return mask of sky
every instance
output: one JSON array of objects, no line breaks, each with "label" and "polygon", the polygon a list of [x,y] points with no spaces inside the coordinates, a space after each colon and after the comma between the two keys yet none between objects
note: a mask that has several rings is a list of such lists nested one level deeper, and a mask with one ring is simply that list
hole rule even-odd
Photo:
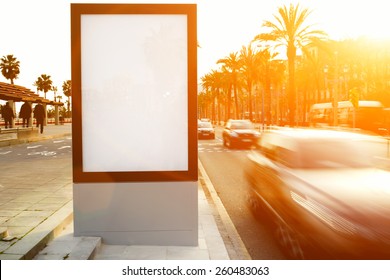
[{"label": "sky", "polygon": [[[201,46],[198,50],[198,79],[212,69],[217,69],[216,61],[229,55],[229,53],[239,51],[243,45],[247,46],[254,37],[261,32],[263,20],[273,20],[273,16],[280,6],[299,3],[303,7],[312,11],[309,19],[309,23],[329,34],[330,38],[338,40],[363,36],[378,38],[390,38],[390,17],[388,13],[390,2],[383,0],[344,0],[334,1],[312,0],[291,1],[277,0],[202,0],[184,1],[180,0],[162,1],[147,1],[117,0],[113,3],[196,3],[198,16],[198,41]],[[0,58],[12,53],[20,62],[20,76],[14,83],[35,90],[33,84],[41,74],[50,75],[54,86],[58,87],[58,92],[62,94],[62,83],[66,80],[71,79],[70,16],[70,3],[110,3],[112,1],[86,0],[79,1],[61,0],[14,0],[0,2],[0,35]],[[0,82],[9,82],[1,75]],[[48,93],[48,98],[53,100],[52,93]]]}]

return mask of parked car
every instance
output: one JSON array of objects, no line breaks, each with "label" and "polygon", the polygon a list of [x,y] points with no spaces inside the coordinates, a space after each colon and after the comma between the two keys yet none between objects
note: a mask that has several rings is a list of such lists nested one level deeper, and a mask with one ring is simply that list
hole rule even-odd
[{"label": "parked car", "polygon": [[199,123],[198,121],[198,139],[215,139],[215,131],[213,126],[211,123],[211,122],[204,121],[200,121]]},{"label": "parked car", "polygon": [[[255,211],[271,219],[275,229],[275,236],[292,259],[316,258],[335,259],[390,259],[390,171],[375,167],[376,158],[384,159],[387,155],[387,143],[385,139],[377,136],[341,131],[306,129],[286,129],[263,132],[257,148],[249,154],[245,173],[250,185],[250,203]],[[320,252],[320,256],[312,253]]]},{"label": "parked car", "polygon": [[253,146],[256,143],[260,136],[260,132],[256,131],[252,122],[248,120],[229,119],[227,122],[222,134],[223,140],[223,145],[229,147],[227,148],[232,148],[240,146],[249,147]]}]

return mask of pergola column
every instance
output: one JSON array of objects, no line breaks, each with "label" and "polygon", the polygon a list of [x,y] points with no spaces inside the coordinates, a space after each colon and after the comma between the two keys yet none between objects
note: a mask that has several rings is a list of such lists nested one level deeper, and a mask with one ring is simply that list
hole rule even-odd
[{"label": "pergola column", "polygon": [[[8,100],[9,105],[11,108],[16,118],[16,109],[15,102],[12,100]],[[12,128],[15,127],[15,118],[12,118],[11,126]]]},{"label": "pergola column", "polygon": [[55,105],[55,125],[59,125],[59,106],[57,105]]},{"label": "pergola column", "polygon": [[28,102],[28,103],[31,108],[31,113],[30,117],[28,121],[28,125],[29,127],[33,127],[33,106],[32,102]]},{"label": "pergola column", "polygon": [[44,124],[42,125],[47,126],[48,122],[47,108],[47,104],[45,103],[43,104],[44,110],[44,115],[45,113],[44,120]]}]

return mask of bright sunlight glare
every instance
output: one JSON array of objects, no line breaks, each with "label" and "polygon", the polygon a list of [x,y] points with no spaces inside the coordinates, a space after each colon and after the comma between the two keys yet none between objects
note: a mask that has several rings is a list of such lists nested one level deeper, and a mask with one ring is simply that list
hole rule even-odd
[{"label": "bright sunlight glare", "polygon": [[[273,20],[280,6],[299,3],[302,8],[307,8],[312,11],[309,20],[315,27],[328,33],[331,39],[338,40],[363,36],[379,39],[390,38],[390,18],[388,14],[388,1],[378,0],[346,0],[334,2],[315,0],[290,1],[286,0],[267,1],[263,0],[195,0],[191,1],[173,0],[169,3],[196,3],[198,7],[198,39],[200,46],[198,56],[198,78],[214,68],[217,60],[239,50],[244,45],[248,45],[255,35],[260,34],[262,23],[266,20]],[[70,3],[106,3],[110,1],[98,0],[60,0],[56,1],[46,0],[15,0],[13,1],[1,1],[0,10],[5,11],[0,18],[0,23],[2,27],[2,39],[0,47],[0,56],[12,54],[20,61],[21,73],[15,83],[31,88],[35,80],[43,73],[51,75],[54,85],[60,87],[63,81],[70,79]],[[128,1],[120,0],[115,3],[139,3],[140,1]],[[142,3],[166,3],[166,1],[142,1]],[[0,75],[0,81],[6,82],[4,77]],[[10,29],[10,22],[14,23]]]}]

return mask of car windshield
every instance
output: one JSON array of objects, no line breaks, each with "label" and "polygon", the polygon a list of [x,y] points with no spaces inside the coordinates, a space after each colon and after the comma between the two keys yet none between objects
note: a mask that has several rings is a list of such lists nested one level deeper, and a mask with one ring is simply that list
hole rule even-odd
[{"label": "car windshield", "polygon": [[200,122],[199,124],[198,122],[198,127],[201,128],[212,128],[212,124],[208,122]]},{"label": "car windshield", "polygon": [[372,166],[373,151],[374,147],[367,142],[355,141],[336,141],[322,141],[314,142],[308,141],[300,144],[300,152],[296,162],[298,168],[360,168]]},{"label": "car windshield", "polygon": [[236,122],[232,122],[231,127],[233,129],[253,129],[253,124],[251,122],[247,121],[234,121]]}]

